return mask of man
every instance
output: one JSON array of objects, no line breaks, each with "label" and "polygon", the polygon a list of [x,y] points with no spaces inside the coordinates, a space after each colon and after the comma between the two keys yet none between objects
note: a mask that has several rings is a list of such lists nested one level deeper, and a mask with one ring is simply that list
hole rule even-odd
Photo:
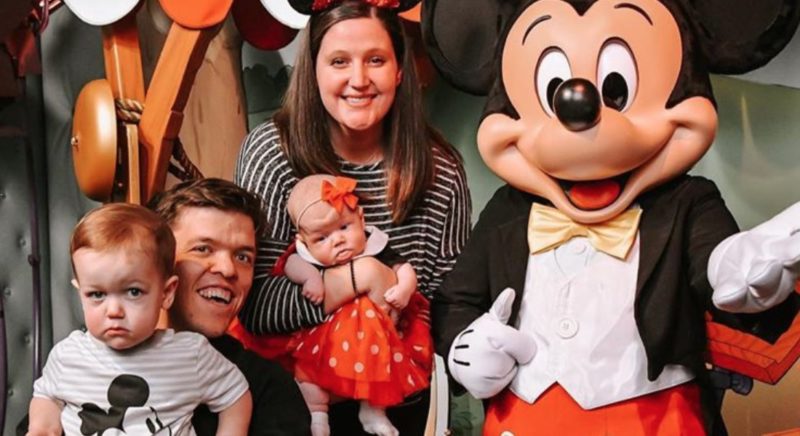
[{"label": "man", "polygon": [[[253,414],[249,430],[249,435],[304,435],[310,433],[310,415],[297,386],[291,375],[278,365],[244,349],[236,340],[225,334],[228,326],[241,309],[252,284],[257,235],[263,231],[266,224],[260,202],[255,196],[230,182],[219,179],[203,179],[179,184],[152,199],[149,206],[167,221],[173,231],[176,241],[176,272],[180,279],[174,302],[168,313],[168,324],[171,329],[194,331],[205,335],[217,350],[240,368],[249,383],[253,399]],[[192,422],[198,435],[216,434],[216,416],[202,406],[196,411]]]},{"label": "man", "polygon": [[[257,237],[266,225],[260,202],[257,197],[230,182],[219,179],[203,179],[179,184],[152,199],[149,206],[170,225],[176,240],[176,274],[180,277],[175,300],[168,313],[168,326],[173,329],[197,332],[207,337],[215,348],[242,371],[249,384],[253,403],[253,411],[248,435],[280,436],[310,435],[310,413],[292,376],[276,363],[265,360],[253,353],[245,350],[238,341],[225,334],[228,326],[239,311],[251,287]],[[202,406],[195,411],[192,423],[198,436],[215,435],[217,427],[217,416]],[[26,416],[17,427],[17,435],[25,435],[28,421]]]}]

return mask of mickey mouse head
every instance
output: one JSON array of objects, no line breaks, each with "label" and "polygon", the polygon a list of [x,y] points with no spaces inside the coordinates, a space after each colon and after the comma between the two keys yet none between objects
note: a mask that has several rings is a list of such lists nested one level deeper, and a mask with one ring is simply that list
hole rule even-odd
[{"label": "mickey mouse head", "polygon": [[697,2],[674,0],[581,0],[475,1],[467,8],[457,0],[427,0],[423,8],[423,34],[435,65],[455,86],[479,94],[490,93],[478,134],[478,148],[488,167],[514,187],[546,198],[575,221],[589,223],[605,221],[624,211],[643,193],[688,171],[706,152],[716,134],[717,118],[708,73],[744,73],[765,64],[787,44],[800,20],[800,4],[794,0],[745,1],[716,0]]},{"label": "mickey mouse head", "polygon": [[113,429],[124,431],[123,423],[128,408],[144,406],[149,398],[149,386],[143,378],[130,374],[123,374],[114,378],[107,391],[107,399],[111,406],[107,412],[94,403],[84,403],[78,415],[82,422],[80,431],[84,435],[95,435],[102,436],[104,432]]}]

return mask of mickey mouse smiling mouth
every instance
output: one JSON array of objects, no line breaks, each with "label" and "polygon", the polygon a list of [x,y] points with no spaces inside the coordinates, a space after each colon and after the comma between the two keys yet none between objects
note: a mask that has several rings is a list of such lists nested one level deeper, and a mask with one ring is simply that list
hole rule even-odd
[{"label": "mickey mouse smiling mouth", "polygon": [[630,172],[619,176],[607,179],[575,182],[573,181],[559,180],[558,182],[567,197],[573,205],[583,210],[597,210],[608,206],[614,202],[620,195],[627,180],[630,176]]},{"label": "mickey mouse smiling mouth", "polygon": [[713,141],[717,120],[713,102],[701,96],[672,99],[678,83],[683,54],[681,35],[677,24],[667,8],[656,0],[599,0],[580,13],[567,2],[535,2],[520,14],[504,39],[501,70],[503,89],[493,95],[478,132],[478,145],[482,158],[495,173],[515,187],[543,197],[575,221],[587,223],[602,222],[624,211],[645,191],[686,172],[706,151]]}]

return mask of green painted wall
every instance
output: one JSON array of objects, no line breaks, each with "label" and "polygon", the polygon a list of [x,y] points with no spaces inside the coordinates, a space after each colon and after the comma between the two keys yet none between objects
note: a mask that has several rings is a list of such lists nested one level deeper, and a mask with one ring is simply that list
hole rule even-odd
[{"label": "green painted wall", "polygon": [[717,99],[720,122],[718,137],[710,150],[693,171],[717,182],[730,208],[743,228],[749,228],[765,220],[800,199],[800,90],[781,86],[760,85],[728,77],[714,77],[712,81]]}]

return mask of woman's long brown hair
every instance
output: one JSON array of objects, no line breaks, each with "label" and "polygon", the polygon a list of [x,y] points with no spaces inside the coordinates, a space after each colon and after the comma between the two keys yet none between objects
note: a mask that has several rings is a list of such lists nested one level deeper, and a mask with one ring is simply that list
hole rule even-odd
[{"label": "woman's long brown hair", "polygon": [[433,182],[435,168],[433,154],[434,147],[457,159],[458,154],[424,119],[422,99],[412,55],[406,48],[405,36],[396,13],[387,9],[371,6],[364,2],[347,0],[330,9],[312,16],[306,34],[301,43],[292,77],[281,108],[274,117],[281,136],[283,150],[288,157],[289,162],[299,177],[317,173],[340,174],[339,160],[330,141],[329,116],[323,105],[316,77],[315,62],[324,36],[332,26],[342,21],[359,18],[374,18],[379,20],[390,36],[395,54],[402,68],[403,75],[392,106],[383,121],[384,164],[387,175],[387,196],[393,223],[401,223],[421,199],[425,191]]}]

